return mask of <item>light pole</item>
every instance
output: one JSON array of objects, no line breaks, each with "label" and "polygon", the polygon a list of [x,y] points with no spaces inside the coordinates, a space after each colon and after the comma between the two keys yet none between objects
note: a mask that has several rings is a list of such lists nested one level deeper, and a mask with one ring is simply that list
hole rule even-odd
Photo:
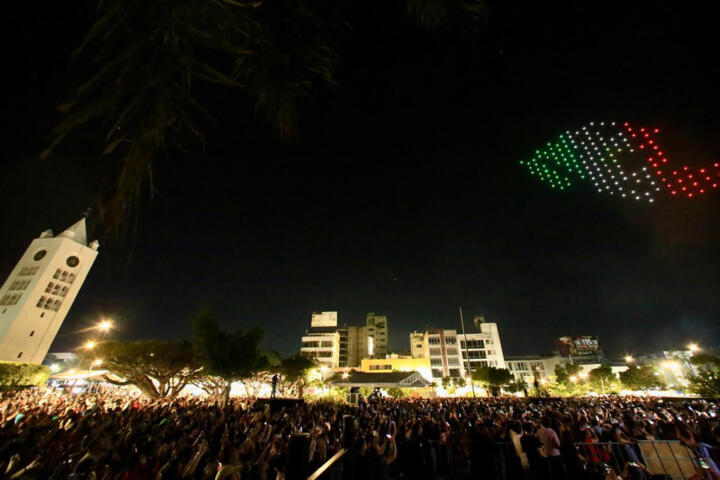
[{"label": "light pole", "polygon": [[465,352],[467,359],[467,366],[468,372],[470,379],[472,393],[473,399],[475,396],[474,383],[472,377],[472,373],[470,359],[468,348],[468,344],[462,311],[462,307],[459,307],[459,312],[460,316],[463,335],[465,346]]},{"label": "light pole", "polygon": [[629,354],[624,357],[626,364],[630,365],[630,364],[634,362],[634,358]]}]

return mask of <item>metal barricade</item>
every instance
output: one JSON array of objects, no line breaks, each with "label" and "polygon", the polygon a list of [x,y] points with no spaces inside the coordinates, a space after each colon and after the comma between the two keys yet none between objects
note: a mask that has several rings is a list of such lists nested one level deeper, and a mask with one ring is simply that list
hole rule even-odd
[{"label": "metal barricade", "polygon": [[585,460],[587,469],[591,471],[601,471],[608,466],[612,468],[616,473],[621,474],[627,463],[633,462],[638,463],[642,462],[641,455],[635,444],[629,443],[603,442],[585,442],[576,444],[577,451]]},{"label": "metal barricade", "polygon": [[646,467],[654,474],[664,474],[669,475],[675,480],[683,480],[694,474],[696,470],[694,453],[687,447],[683,445],[678,441],[638,441],[638,446],[644,460]]}]

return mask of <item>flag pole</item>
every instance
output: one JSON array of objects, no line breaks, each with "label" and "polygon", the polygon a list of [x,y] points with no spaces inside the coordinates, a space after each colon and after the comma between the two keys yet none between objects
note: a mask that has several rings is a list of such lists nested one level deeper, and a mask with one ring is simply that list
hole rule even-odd
[{"label": "flag pole", "polygon": [[474,383],[472,377],[472,373],[469,354],[468,349],[468,342],[466,334],[463,315],[462,311],[462,307],[459,307],[459,311],[461,322],[465,346],[465,351],[467,359],[467,368],[470,379],[473,399],[475,397]]}]

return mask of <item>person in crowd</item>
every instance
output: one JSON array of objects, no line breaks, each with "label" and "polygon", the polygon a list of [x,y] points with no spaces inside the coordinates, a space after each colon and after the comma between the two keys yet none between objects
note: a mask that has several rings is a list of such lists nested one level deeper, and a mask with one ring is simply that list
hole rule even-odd
[{"label": "person in crowd", "polygon": [[[254,398],[233,398],[223,406],[206,397],[167,398],[150,401],[129,389],[100,387],[80,394],[54,390],[29,389],[0,393],[0,475],[6,479],[41,480],[156,480],[179,479],[204,480],[282,480],[296,472],[301,458],[291,450],[294,435],[307,433],[308,449],[306,460],[309,470],[317,469],[345,447],[346,479],[499,479],[530,478],[534,480],[637,479],[650,478],[636,441],[654,439],[682,441],[699,466],[693,480],[720,480],[717,465],[720,426],[715,402],[690,399],[669,400],[629,397],[570,398],[566,399],[497,397],[470,399],[391,399],[376,395],[361,406],[314,402],[273,410],[258,407]],[[346,443],[344,415],[354,416],[354,431]]]}]

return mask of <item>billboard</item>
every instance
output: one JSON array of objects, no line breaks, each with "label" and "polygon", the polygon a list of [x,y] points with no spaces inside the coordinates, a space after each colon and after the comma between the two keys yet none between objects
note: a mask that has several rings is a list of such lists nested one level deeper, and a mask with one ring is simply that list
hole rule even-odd
[{"label": "billboard", "polygon": [[579,336],[573,337],[566,336],[562,337],[558,337],[555,342],[560,355],[565,356],[571,356],[593,355],[599,350],[599,343],[596,336]]}]

